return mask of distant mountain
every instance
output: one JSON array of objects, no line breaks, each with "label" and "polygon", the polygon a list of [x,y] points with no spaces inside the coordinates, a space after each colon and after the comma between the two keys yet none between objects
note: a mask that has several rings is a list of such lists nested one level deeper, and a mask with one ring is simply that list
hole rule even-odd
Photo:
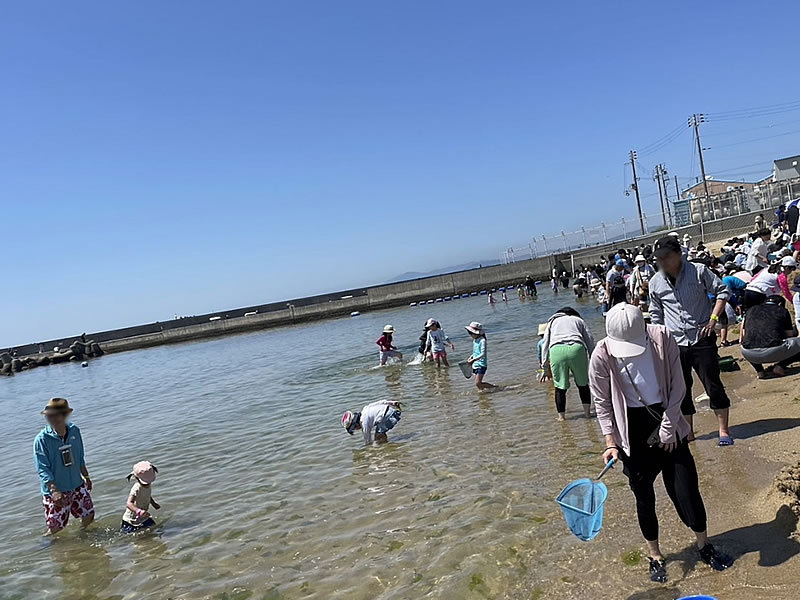
[{"label": "distant mountain", "polygon": [[500,264],[499,259],[491,259],[486,261],[472,262],[438,269],[427,272],[407,272],[388,280],[386,283],[394,283],[427,277],[468,270]]}]

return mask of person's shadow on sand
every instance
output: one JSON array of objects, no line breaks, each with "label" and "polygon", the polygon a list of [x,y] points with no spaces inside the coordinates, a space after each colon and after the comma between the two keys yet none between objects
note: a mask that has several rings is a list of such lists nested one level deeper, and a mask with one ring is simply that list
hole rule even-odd
[{"label": "person's shadow on sand", "polygon": [[756,524],[731,530],[713,537],[712,540],[717,546],[737,559],[752,552],[760,552],[758,566],[769,567],[780,565],[800,553],[800,543],[792,537],[797,527],[798,518],[787,505],[782,505],[778,510],[774,519],[769,522]]},{"label": "person's shadow on sand", "polygon": [[[750,422],[733,425],[730,429],[731,436],[735,439],[747,439],[757,437],[764,434],[774,432],[789,430],[800,426],[800,418],[772,418],[768,419],[761,419]],[[719,436],[716,431],[696,437],[701,440],[715,439]]]},{"label": "person's shadow on sand", "polygon": [[[797,527],[798,518],[787,505],[783,505],[778,510],[773,520],[735,529],[713,536],[710,540],[716,548],[737,560],[745,555],[756,552],[760,554],[758,564],[762,567],[771,567],[780,565],[800,553],[800,543],[792,537]],[[680,561],[684,577],[695,568],[700,559],[696,548],[692,546],[675,555],[669,557],[667,561]]]}]

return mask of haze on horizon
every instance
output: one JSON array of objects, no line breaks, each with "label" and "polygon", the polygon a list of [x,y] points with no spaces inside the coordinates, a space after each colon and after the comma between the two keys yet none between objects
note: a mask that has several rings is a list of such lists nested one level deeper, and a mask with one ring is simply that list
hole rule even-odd
[{"label": "haze on horizon", "polygon": [[[346,0],[338,3],[186,2],[6,4],[0,27],[0,51],[4,57],[0,154],[5,255],[0,347],[93,331],[379,283],[406,271],[424,271],[495,257],[508,246],[527,244],[530,237],[635,215],[633,199],[624,195],[626,153],[657,141],[696,112],[712,113],[795,101],[800,85],[788,67],[796,54],[797,4],[767,9],[747,2],[611,5],[453,2],[393,4]],[[800,112],[704,124],[707,172],[722,179],[754,179],[768,174],[772,159],[799,153]],[[658,196],[649,171],[661,161],[686,185],[699,175],[689,132],[638,164],[646,213],[658,212]]]}]

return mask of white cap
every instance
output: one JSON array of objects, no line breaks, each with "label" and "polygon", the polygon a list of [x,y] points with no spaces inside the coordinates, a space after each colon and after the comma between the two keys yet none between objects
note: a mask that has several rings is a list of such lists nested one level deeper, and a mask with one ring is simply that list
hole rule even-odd
[{"label": "white cap", "polygon": [[677,232],[673,231],[668,234],[668,238],[670,236],[677,238],[679,237],[679,234]]},{"label": "white cap", "polygon": [[646,262],[646,260],[644,256],[640,254],[635,257],[634,262],[638,263],[639,262]]},{"label": "white cap", "polygon": [[797,263],[795,259],[791,256],[786,256],[781,259],[781,266],[786,267],[790,267],[797,268]]},{"label": "white cap", "polygon": [[646,326],[642,312],[638,307],[625,303],[620,303],[611,308],[606,315],[607,346],[610,354],[617,358],[626,358],[642,355],[646,349],[647,336]]}]

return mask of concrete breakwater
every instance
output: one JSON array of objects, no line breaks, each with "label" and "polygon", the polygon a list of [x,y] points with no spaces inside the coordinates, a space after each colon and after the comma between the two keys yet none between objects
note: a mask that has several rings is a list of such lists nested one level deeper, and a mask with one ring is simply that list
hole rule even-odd
[{"label": "concrete breakwater", "polygon": [[[353,312],[366,312],[433,300],[519,283],[528,275],[547,281],[552,268],[557,263],[570,272],[573,265],[597,263],[602,254],[607,254],[620,246],[651,243],[664,234],[659,232],[632,240],[616,241],[600,246],[505,264],[334,293],[225,311],[83,335],[102,346],[101,352],[118,352],[147,347],[214,337],[349,315]],[[30,363],[29,357],[36,356],[46,365],[44,357],[54,358],[56,354],[52,349],[69,347],[79,336],[75,336],[17,347],[13,349],[17,357]],[[736,224],[720,220],[706,224],[704,233],[698,225],[681,228],[679,234],[688,233],[698,240],[703,232],[707,241],[729,237],[752,227],[742,228],[740,219]]]}]

